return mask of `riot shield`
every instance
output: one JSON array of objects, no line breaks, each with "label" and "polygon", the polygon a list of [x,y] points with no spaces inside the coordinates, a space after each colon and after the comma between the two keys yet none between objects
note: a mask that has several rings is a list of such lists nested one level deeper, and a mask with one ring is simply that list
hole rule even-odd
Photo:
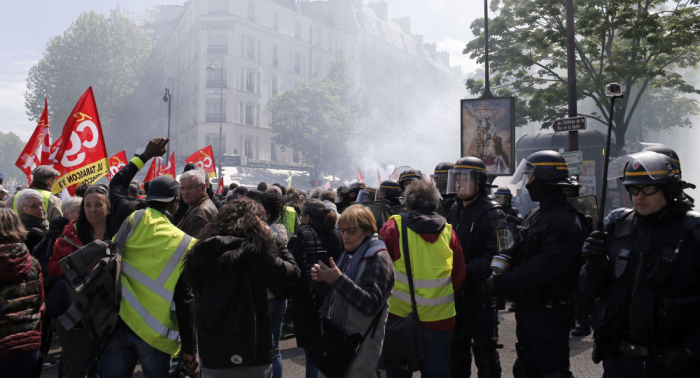
[{"label": "riot shield", "polygon": [[587,219],[588,226],[591,231],[596,231],[597,227],[599,223],[600,216],[597,201],[596,195],[585,195],[587,196],[576,197],[568,199],[569,204],[586,217]]},{"label": "riot shield", "polygon": [[384,209],[383,214],[383,223],[385,223],[391,216],[396,215],[407,212],[405,205],[400,205],[396,206],[390,207]]},{"label": "riot shield", "polygon": [[380,230],[383,225],[385,221],[383,218],[383,213],[385,209],[389,206],[389,200],[381,200],[383,201],[363,202],[358,202],[353,204],[359,204],[369,208],[372,212],[376,222],[377,230]]}]

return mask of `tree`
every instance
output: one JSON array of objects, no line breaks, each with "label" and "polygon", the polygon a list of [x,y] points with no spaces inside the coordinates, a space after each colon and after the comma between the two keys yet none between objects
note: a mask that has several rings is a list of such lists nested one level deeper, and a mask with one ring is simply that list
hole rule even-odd
[{"label": "tree", "polygon": [[4,185],[8,191],[12,193],[15,185],[28,184],[25,174],[15,166],[15,164],[27,142],[21,140],[17,135],[12,132],[0,132],[0,171],[5,175],[5,181]]},{"label": "tree", "polygon": [[92,85],[99,110],[101,121],[106,133],[112,127],[111,123],[122,109],[124,99],[132,92],[143,73],[143,66],[153,47],[151,39],[143,30],[116,11],[112,11],[109,17],[92,12],[82,13],[61,36],[50,38],[42,59],[30,69],[27,81],[27,90],[24,95],[27,114],[32,121],[38,120],[44,107],[44,97],[48,98],[51,132],[55,140],[76,102],[88,87]]},{"label": "tree", "polygon": [[358,118],[357,114],[359,106],[354,78],[345,59],[340,56],[328,65],[328,76],[315,78],[307,82],[299,83],[296,88],[272,97],[269,103],[269,108],[273,115],[272,128],[275,133],[274,141],[283,146],[292,148],[310,155],[316,145],[321,144],[320,170],[327,172],[332,171],[336,172],[347,170],[343,163],[348,161],[351,149],[349,141],[354,140]]},{"label": "tree", "polygon": [[[624,145],[626,134],[631,125],[638,125],[643,130],[691,126],[689,116],[699,113],[698,101],[684,96],[700,92],[675,71],[697,65],[700,55],[697,41],[700,34],[700,11],[697,5],[698,0],[576,0],[575,4],[577,93],[577,99],[591,101],[597,111],[582,115],[607,125],[609,117],[609,101],[605,94],[605,84],[618,81],[624,88],[624,98],[617,100],[613,120],[613,130],[618,148]],[[499,15],[491,20],[489,29],[490,65],[494,74],[492,80],[494,87],[515,94],[520,101],[516,109],[527,121],[541,122],[546,129],[555,119],[567,116],[567,82],[566,29],[564,0],[493,0],[491,10]],[[467,44],[464,53],[483,61],[483,18],[471,24],[473,34],[479,36]],[[466,86],[473,93],[478,93],[482,82],[478,80],[470,80]]]}]

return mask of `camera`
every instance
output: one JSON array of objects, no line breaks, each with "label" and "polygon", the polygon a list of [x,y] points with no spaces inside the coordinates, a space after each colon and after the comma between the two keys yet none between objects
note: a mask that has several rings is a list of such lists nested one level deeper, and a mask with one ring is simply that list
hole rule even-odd
[{"label": "camera", "polygon": [[623,96],[622,91],[622,86],[618,83],[611,83],[606,85],[606,96],[611,97],[621,97]]}]

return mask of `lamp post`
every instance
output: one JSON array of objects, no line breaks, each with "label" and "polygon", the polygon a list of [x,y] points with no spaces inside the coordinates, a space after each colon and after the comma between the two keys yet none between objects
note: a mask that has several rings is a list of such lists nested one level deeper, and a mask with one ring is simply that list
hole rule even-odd
[{"label": "lamp post", "polygon": [[[171,95],[169,90],[166,86],[165,91],[165,93],[162,100],[168,104],[168,116],[167,133],[167,137],[169,140],[170,136],[170,132],[171,110]],[[169,160],[170,148],[170,143],[168,143],[165,158]]]},{"label": "lamp post", "polygon": [[221,62],[221,66],[217,68],[211,63],[207,68],[208,71],[212,72],[219,69],[220,75],[220,102],[219,125],[219,161],[217,165],[218,169],[218,173],[219,181],[221,178],[222,167],[223,161],[222,136],[222,129],[223,107],[223,62]]}]

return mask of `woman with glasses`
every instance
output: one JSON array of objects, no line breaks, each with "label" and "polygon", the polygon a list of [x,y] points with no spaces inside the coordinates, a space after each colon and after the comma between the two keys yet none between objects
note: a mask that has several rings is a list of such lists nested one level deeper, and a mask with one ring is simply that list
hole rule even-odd
[{"label": "woman with glasses", "polygon": [[17,197],[17,209],[23,225],[27,232],[25,242],[30,253],[33,249],[43,238],[48,230],[49,224],[47,220],[47,212],[46,214],[44,199],[41,193],[32,189],[23,189]]},{"label": "woman with glasses", "polygon": [[[53,253],[49,260],[48,269],[50,275],[58,279],[64,276],[59,261],[84,246],[95,240],[107,240],[112,238],[110,218],[110,204],[108,196],[108,190],[103,186],[98,185],[89,187],[85,192],[80,208],[77,220],[70,222],[65,228],[60,238],[56,240]],[[79,326],[68,331],[58,322],[56,326],[62,350],[62,355],[65,377],[84,377],[88,372],[93,377],[94,361],[99,350],[99,344],[90,337],[86,329]],[[65,279],[56,282],[52,290],[66,290]],[[64,302],[66,309],[70,304]]]},{"label": "woman with glasses", "polygon": [[375,218],[369,209],[361,205],[352,205],[344,210],[338,222],[338,228],[344,244],[344,250],[336,266],[335,259],[329,257],[329,264],[318,262],[311,270],[311,278],[317,282],[326,282],[332,285],[331,291],[326,295],[321,310],[323,332],[328,332],[331,328],[342,331],[346,335],[358,334],[363,336],[370,327],[378,314],[379,320],[374,331],[370,332],[362,344],[357,355],[348,368],[345,377],[367,377],[376,376],[376,368],[380,356],[388,310],[388,303],[394,284],[394,273],[393,264],[384,244],[378,237]]},{"label": "woman with glasses", "polygon": [[320,310],[323,299],[318,290],[321,285],[327,290],[328,285],[316,283],[311,280],[311,269],[319,260],[329,262],[330,257],[337,261],[343,249],[342,241],[334,226],[337,220],[337,214],[331,210],[327,209],[325,204],[317,199],[310,199],[302,207],[301,224],[295,236],[289,241],[289,248],[302,271],[300,283],[295,287],[294,297],[294,305],[292,309],[297,346],[304,348],[306,355],[306,378],[318,378],[319,374],[318,370],[308,356],[309,349],[319,338],[321,333]]}]

